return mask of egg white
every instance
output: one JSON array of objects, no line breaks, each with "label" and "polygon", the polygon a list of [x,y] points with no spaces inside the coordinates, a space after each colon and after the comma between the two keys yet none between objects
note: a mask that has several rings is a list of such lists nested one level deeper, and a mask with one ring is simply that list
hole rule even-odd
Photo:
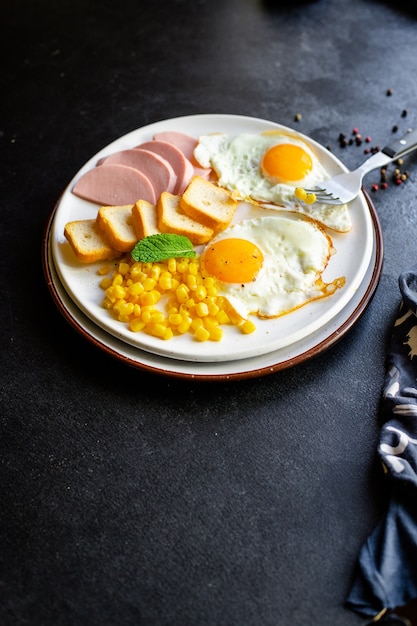
[{"label": "egg white", "polygon": [[[206,135],[199,138],[199,142],[194,154],[199,162],[206,167],[212,166],[215,170],[219,177],[219,184],[237,193],[241,199],[250,198],[264,202],[278,202],[288,200],[293,197],[295,187],[301,186],[310,187],[330,177],[327,172],[307,145],[295,136],[273,132],[259,135],[253,134],[243,134],[232,136],[221,134]],[[312,159],[312,169],[304,178],[289,182],[278,182],[261,171],[261,164],[264,154],[272,147],[279,144],[291,144],[301,147]]]},{"label": "egg white", "polygon": [[281,216],[277,215],[244,220],[234,224],[211,240],[210,245],[222,239],[239,238],[251,241],[261,250],[264,258],[263,264],[257,276],[251,283],[219,283],[219,293],[226,297],[232,306],[244,319],[251,314],[255,314],[262,318],[271,318],[278,317],[302,306],[313,300],[329,295],[344,283],[341,278],[328,285],[322,282],[321,277],[334,250],[331,238],[315,223],[296,215]]},{"label": "egg white", "polygon": [[[219,185],[231,191],[237,199],[249,199],[278,208],[295,211],[312,217],[324,225],[339,232],[347,232],[353,227],[347,205],[334,206],[321,204],[317,202],[312,205],[304,205],[294,195],[295,187],[313,188],[331,177],[315,154],[303,140],[292,134],[285,134],[279,131],[271,131],[260,134],[242,134],[230,136],[224,133],[217,133],[200,136],[194,152],[195,158],[202,167],[212,167],[217,174]],[[289,182],[279,182],[263,173],[261,166],[263,155],[273,146],[284,143],[296,145],[302,148],[312,159],[312,170],[302,179]]]}]

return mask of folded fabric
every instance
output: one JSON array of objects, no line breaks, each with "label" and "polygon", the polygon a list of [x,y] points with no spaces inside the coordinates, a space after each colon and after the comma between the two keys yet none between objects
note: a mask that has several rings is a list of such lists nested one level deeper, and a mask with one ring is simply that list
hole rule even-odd
[{"label": "folded fabric", "polygon": [[401,274],[399,284],[402,300],[398,315],[394,325],[387,358],[387,367],[381,405],[382,428],[379,440],[378,453],[384,468],[384,475],[389,491],[389,499],[387,511],[360,551],[356,576],[346,604],[354,610],[368,616],[376,616],[383,608],[391,609],[402,606],[417,596],[417,265]]}]

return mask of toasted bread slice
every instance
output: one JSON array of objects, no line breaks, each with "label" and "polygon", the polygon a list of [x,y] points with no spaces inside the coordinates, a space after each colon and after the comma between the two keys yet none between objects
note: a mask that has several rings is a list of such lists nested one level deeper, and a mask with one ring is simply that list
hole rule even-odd
[{"label": "toasted bread slice", "polygon": [[157,234],[161,232],[158,226],[157,210],[155,205],[144,200],[139,200],[132,206],[132,223],[138,240],[150,235]]},{"label": "toasted bread slice", "polygon": [[124,252],[131,251],[137,242],[136,234],[133,226],[132,215],[132,205],[122,205],[120,206],[104,206],[99,209],[96,220],[98,228],[103,232],[110,245],[117,250]]},{"label": "toasted bread slice", "polygon": [[226,190],[207,180],[199,176],[194,176],[181,198],[180,203],[180,207],[187,215],[212,229],[216,232],[225,229],[230,223],[236,211],[238,203]]},{"label": "toasted bread slice", "polygon": [[104,235],[97,226],[95,219],[87,219],[69,222],[65,225],[64,234],[74,252],[77,259],[83,263],[90,263],[115,259],[121,255],[120,251],[116,250],[109,244]]},{"label": "toasted bread slice", "polygon": [[175,195],[168,192],[163,192],[160,196],[157,204],[158,222],[158,227],[162,233],[171,233],[183,235],[189,238],[192,243],[196,245],[202,244],[208,242],[214,234],[212,229],[204,225],[185,214],[180,207],[180,200],[181,196]]}]

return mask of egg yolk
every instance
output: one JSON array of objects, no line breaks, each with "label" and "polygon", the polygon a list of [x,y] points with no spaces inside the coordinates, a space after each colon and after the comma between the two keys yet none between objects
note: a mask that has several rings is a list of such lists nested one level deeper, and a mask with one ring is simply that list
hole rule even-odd
[{"label": "egg yolk", "polygon": [[311,156],[301,147],[293,144],[278,144],[269,149],[264,155],[261,166],[265,174],[282,182],[287,182],[302,180],[312,169],[313,164]]},{"label": "egg yolk", "polygon": [[208,246],[205,252],[203,261],[206,271],[212,276],[223,282],[230,283],[245,283],[253,281],[256,277],[263,264],[263,255],[260,249],[253,243],[247,240],[235,238],[227,238],[219,241]]}]

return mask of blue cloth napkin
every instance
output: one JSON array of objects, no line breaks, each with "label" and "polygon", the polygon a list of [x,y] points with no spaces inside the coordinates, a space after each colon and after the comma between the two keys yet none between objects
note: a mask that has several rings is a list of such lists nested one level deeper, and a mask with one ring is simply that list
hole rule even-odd
[{"label": "blue cloth napkin", "polygon": [[401,305],[394,326],[387,356],[387,366],[381,404],[382,427],[378,447],[378,454],[382,463],[389,492],[389,499],[387,511],[360,551],[356,577],[347,600],[348,607],[367,616],[375,616],[384,608],[391,609],[402,606],[417,596],[417,265],[402,273],[398,280],[402,298]]}]

